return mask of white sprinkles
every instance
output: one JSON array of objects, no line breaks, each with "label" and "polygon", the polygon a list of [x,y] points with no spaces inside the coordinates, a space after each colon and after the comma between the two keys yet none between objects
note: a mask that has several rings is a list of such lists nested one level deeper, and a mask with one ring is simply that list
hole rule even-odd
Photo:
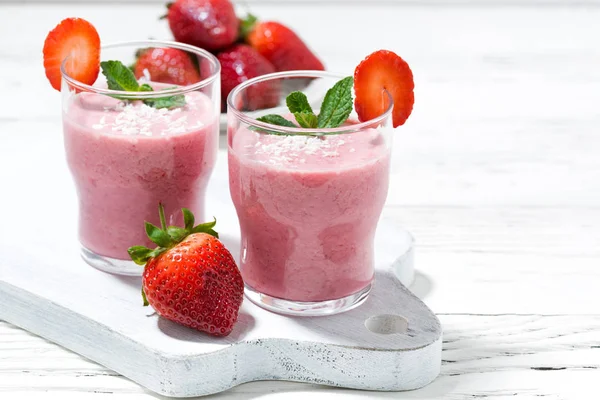
[{"label": "white sprinkles", "polygon": [[[148,106],[142,103],[137,104],[120,102],[116,107],[105,107],[105,113],[118,113],[113,121],[107,121],[106,116],[102,116],[98,122],[91,127],[96,130],[109,130],[114,133],[131,136],[153,136],[153,128],[156,133],[156,125],[162,124],[167,128],[160,130],[160,135],[164,136],[182,133],[191,128],[188,124],[188,120],[187,115],[181,115],[182,108],[168,109],[164,108],[158,109]],[[199,121],[195,121],[193,128],[198,128],[204,125]],[[193,104],[188,102],[188,106]]]}]

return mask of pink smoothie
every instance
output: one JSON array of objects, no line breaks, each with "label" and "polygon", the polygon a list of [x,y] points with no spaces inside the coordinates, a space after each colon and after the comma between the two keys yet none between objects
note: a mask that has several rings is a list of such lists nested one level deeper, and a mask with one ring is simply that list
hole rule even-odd
[{"label": "pink smoothie", "polygon": [[191,208],[199,221],[203,219],[205,190],[216,160],[218,144],[218,123],[216,113],[209,98],[198,92],[186,93],[186,106],[172,110],[151,108],[138,101],[128,104],[109,97],[93,93],[81,93],[73,96],[65,106],[63,115],[66,156],[79,196],[79,235],[82,245],[97,254],[119,259],[129,259],[127,248],[133,245],[150,245],[144,230],[144,220],[159,225],[158,202],[164,203],[168,224],[182,224],[181,207]]},{"label": "pink smoothie", "polygon": [[356,293],[371,283],[373,276],[373,242],[375,230],[387,194],[389,179],[390,151],[381,133],[371,129],[354,134],[334,135],[321,138],[301,136],[281,136],[261,134],[242,128],[236,132],[230,132],[229,166],[231,195],[239,217],[242,235],[240,264],[245,283],[258,292],[282,299],[307,302],[337,299]]}]

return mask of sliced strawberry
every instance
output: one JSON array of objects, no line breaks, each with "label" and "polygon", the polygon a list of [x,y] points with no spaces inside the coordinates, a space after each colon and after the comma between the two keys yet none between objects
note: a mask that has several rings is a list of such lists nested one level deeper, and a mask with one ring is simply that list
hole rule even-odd
[{"label": "sliced strawberry", "polygon": [[69,57],[65,64],[66,73],[72,78],[82,83],[90,85],[94,83],[98,76],[100,67],[100,39],[97,31],[88,21],[78,18],[66,18],[48,34],[44,43],[43,53],[45,73],[53,88],[60,91],[61,87],[61,73],[60,68],[65,58]]},{"label": "sliced strawberry", "polygon": [[369,55],[356,67],[354,75],[355,101],[355,109],[361,121],[367,121],[377,117],[384,113],[389,106],[389,100],[385,90],[392,96],[394,107],[392,114],[394,127],[403,125],[412,112],[414,101],[414,84],[412,72],[406,62],[392,51],[380,50]]}]

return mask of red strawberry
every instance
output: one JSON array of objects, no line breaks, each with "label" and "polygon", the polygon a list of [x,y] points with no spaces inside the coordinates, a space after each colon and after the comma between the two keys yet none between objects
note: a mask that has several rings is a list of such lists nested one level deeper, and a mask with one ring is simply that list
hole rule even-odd
[{"label": "red strawberry", "polygon": [[[217,57],[221,65],[221,88],[223,103],[225,103],[228,95],[235,86],[251,78],[266,74],[275,72],[275,69],[271,63],[250,46],[242,44],[238,44],[218,54]],[[247,89],[245,109],[254,110],[276,106],[279,102],[280,92],[280,81],[272,81],[257,84]]]},{"label": "red strawberry", "polygon": [[302,70],[324,70],[324,66],[318,58],[294,32],[283,24],[276,22],[260,22],[253,24],[256,19],[249,15],[248,19],[242,22],[243,29],[243,33],[247,32],[246,41],[263,56],[272,63],[277,71]]},{"label": "red strawberry", "polygon": [[43,53],[45,73],[53,88],[59,91],[61,90],[61,65],[65,58],[69,57],[65,64],[66,73],[72,78],[82,83],[90,85],[94,83],[98,77],[100,66],[100,39],[97,31],[88,21],[78,18],[67,18],[62,21],[49,33],[44,42]]},{"label": "red strawberry", "polygon": [[382,115],[389,106],[388,96],[383,93],[386,89],[393,99],[394,107],[392,114],[394,127],[403,125],[412,112],[414,101],[414,84],[412,72],[406,62],[392,51],[380,50],[369,55],[356,67],[354,75],[355,103],[355,108],[360,120],[366,121]]},{"label": "red strawberry", "polygon": [[159,246],[154,250],[141,246],[134,246],[128,250],[131,257],[138,264],[145,265],[142,282],[144,299],[144,305],[150,304],[160,316],[180,324],[217,336],[225,336],[231,333],[243,300],[244,283],[234,260],[230,253],[217,238],[217,233],[212,229],[217,221],[194,226],[194,217],[188,209],[182,209],[185,222],[185,228],[166,226],[162,204],[158,207],[161,218],[161,229],[147,222],[146,229],[151,240]]},{"label": "red strawberry", "polygon": [[138,79],[144,75],[144,70],[148,71],[151,81],[180,85],[189,85],[200,81],[200,75],[197,68],[188,54],[183,50],[172,48],[153,48],[142,50],[139,54],[134,70],[135,75]]},{"label": "red strawberry", "polygon": [[177,0],[169,6],[167,17],[172,33],[177,41],[193,45],[211,51],[217,51],[233,44],[238,37],[239,21],[230,0]]}]

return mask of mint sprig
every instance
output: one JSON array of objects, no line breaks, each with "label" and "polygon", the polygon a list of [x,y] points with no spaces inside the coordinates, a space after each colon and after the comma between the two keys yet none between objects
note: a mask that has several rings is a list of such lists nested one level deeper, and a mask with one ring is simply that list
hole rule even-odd
[{"label": "mint sprig", "polygon": [[[340,127],[348,118],[353,108],[352,97],[353,78],[349,76],[337,82],[332,88],[328,90],[322,104],[319,116],[315,115],[305,94],[301,92],[297,91],[290,93],[286,99],[286,104],[289,110],[294,116],[300,127],[311,129]],[[280,115],[272,114],[268,114],[256,120],[274,125],[289,127],[299,127]],[[277,133],[273,131],[265,131],[268,133]]]},{"label": "mint sprig", "polygon": [[[131,69],[119,61],[113,60],[100,62],[102,74],[106,77],[108,88],[114,90],[132,92],[152,92],[153,88],[147,83],[140,85]],[[112,96],[124,100],[143,100],[144,104],[154,108],[174,108],[184,106],[186,103],[184,95],[176,95],[163,97],[142,99],[129,97],[117,96]]]}]

